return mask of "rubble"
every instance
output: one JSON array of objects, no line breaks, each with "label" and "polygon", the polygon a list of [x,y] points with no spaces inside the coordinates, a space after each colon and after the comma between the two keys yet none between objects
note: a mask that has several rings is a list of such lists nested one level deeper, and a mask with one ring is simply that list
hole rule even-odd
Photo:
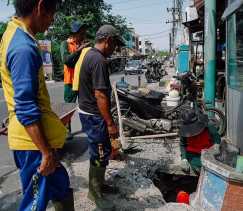
[{"label": "rubble", "polygon": [[[190,207],[184,204],[166,203],[159,189],[153,183],[154,179],[158,179],[155,173],[158,169],[169,171],[171,165],[177,165],[180,160],[179,140],[173,139],[167,139],[162,138],[158,139],[142,139],[130,140],[129,143],[130,149],[122,161],[111,161],[106,174],[107,181],[119,189],[119,194],[115,195],[106,195],[109,202],[114,204],[117,211],[195,211]],[[64,150],[65,155],[62,163],[67,167],[70,176],[71,184],[74,189],[75,207],[75,211],[88,211],[97,210],[94,203],[87,199],[88,187],[88,180],[89,158],[87,141],[83,134],[76,134],[73,140],[68,140]],[[6,200],[2,197],[5,207],[0,206],[3,210],[8,211],[15,210],[18,206],[21,195],[20,186],[17,173],[19,172],[15,171],[11,182],[1,184],[1,188],[4,188],[14,181],[19,184],[15,185],[16,191],[6,196]],[[80,126],[78,115],[74,115],[73,124],[72,126],[73,130],[79,132]],[[47,211],[54,211],[54,209],[50,203]]]},{"label": "rubble", "polygon": [[[186,205],[173,203],[166,203],[160,191],[153,183],[154,176],[157,169],[168,166],[170,164],[178,162],[179,144],[178,140],[167,139],[156,139],[152,140],[137,140],[130,143],[134,148],[124,157],[125,159],[121,161],[111,161],[107,169],[106,178],[107,181],[119,189],[119,193],[116,195],[107,195],[107,200],[115,205],[117,211],[132,211],[136,210],[141,211],[192,211],[193,209]],[[86,151],[82,156],[78,156],[70,152],[69,148],[64,160],[71,176],[71,182],[75,192],[75,209],[78,211],[88,211],[95,210],[95,205],[87,199],[88,185],[88,173],[89,165],[88,152]],[[81,141],[80,144],[88,144],[84,141]],[[77,145],[72,147],[77,149]],[[49,211],[53,210],[49,207]]]}]

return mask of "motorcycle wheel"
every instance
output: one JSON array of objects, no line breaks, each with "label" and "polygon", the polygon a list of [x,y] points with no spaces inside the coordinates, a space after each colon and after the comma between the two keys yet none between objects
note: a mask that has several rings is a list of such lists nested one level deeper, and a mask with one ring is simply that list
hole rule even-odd
[{"label": "motorcycle wheel", "polygon": [[224,113],[218,109],[214,108],[206,108],[204,111],[209,114],[208,116],[209,120],[209,124],[210,123],[216,127],[220,136],[223,137],[225,135],[226,131],[226,119]]},{"label": "motorcycle wheel", "polygon": [[[116,106],[111,109],[111,114],[116,125],[119,125],[118,111]],[[130,108],[128,107],[129,108],[125,107],[121,107],[121,115],[125,117],[129,117],[131,115],[130,112]],[[129,136],[135,133],[135,132],[132,128],[128,127],[125,127],[123,128],[125,133]]]}]

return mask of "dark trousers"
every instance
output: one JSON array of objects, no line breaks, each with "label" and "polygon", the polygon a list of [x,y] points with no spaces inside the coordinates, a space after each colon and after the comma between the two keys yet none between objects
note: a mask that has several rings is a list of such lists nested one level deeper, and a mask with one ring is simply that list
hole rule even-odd
[{"label": "dark trousers", "polygon": [[64,101],[67,103],[76,103],[77,98],[78,94],[78,93],[72,90],[72,84],[64,84]]},{"label": "dark trousers", "polygon": [[111,145],[108,132],[107,126],[105,121],[102,117],[95,115],[89,115],[83,114],[79,114],[82,127],[83,131],[87,134],[88,138],[89,148],[90,157],[90,161],[92,165],[105,167],[109,164],[109,160],[111,153]]},{"label": "dark trousers", "polygon": [[38,169],[41,163],[42,157],[41,153],[38,151],[13,151],[15,163],[20,172],[20,178],[22,186],[23,194],[23,198],[19,207],[19,211],[45,211],[49,201],[51,200],[56,201],[61,201],[67,197],[71,191],[69,187],[70,187],[69,177],[66,169],[62,166],[58,167],[55,172],[50,175],[45,177],[41,175],[38,171]]}]

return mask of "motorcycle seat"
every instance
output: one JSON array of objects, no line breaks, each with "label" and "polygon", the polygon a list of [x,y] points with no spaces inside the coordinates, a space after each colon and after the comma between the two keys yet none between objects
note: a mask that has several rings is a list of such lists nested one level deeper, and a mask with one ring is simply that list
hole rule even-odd
[{"label": "motorcycle seat", "polygon": [[145,94],[140,92],[131,92],[129,93],[136,97],[140,98],[147,101],[148,102],[152,104],[160,105],[162,101],[165,97],[166,95],[164,93],[151,90],[150,89],[149,93]]}]

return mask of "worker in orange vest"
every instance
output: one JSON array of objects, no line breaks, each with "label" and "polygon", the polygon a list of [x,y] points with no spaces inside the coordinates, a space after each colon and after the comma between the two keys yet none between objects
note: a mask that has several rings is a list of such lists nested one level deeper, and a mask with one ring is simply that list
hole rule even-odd
[{"label": "worker in orange vest", "polygon": [[64,64],[64,101],[67,103],[75,103],[77,98],[77,93],[72,90],[73,79],[74,75],[74,68],[77,61],[83,48],[87,47],[89,44],[86,40],[86,33],[88,26],[84,24],[79,21],[75,21],[71,23],[71,34],[67,40],[62,42],[60,50],[61,54],[61,57]]}]

